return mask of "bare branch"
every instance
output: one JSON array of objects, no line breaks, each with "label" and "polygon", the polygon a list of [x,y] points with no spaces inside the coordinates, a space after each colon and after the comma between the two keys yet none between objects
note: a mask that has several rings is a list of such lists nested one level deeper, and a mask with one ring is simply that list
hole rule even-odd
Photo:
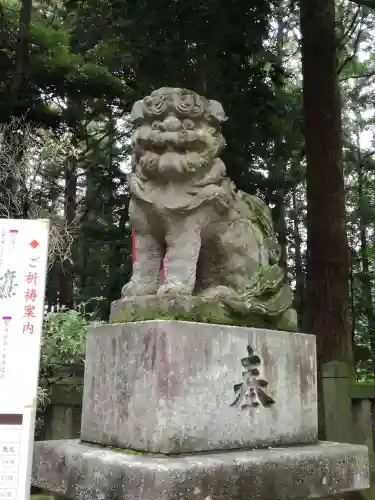
[{"label": "bare branch", "polygon": [[347,57],[342,63],[337,72],[338,75],[342,72],[345,67],[350,62],[357,56],[359,45],[363,31],[362,29],[359,29],[356,38],[354,42],[353,50],[352,54]]},{"label": "bare branch", "polygon": [[[59,154],[58,150],[59,146],[47,132],[39,130],[21,120],[13,119],[10,123],[0,125],[0,218],[50,219],[51,223],[49,242],[49,266],[52,266],[57,259],[62,263],[71,260],[71,249],[79,221],[74,221],[68,225],[64,219],[63,200],[64,186],[58,184],[58,180],[54,179],[51,183],[54,189],[52,200],[44,196],[49,178],[45,179],[45,172],[52,158]],[[38,140],[42,134],[42,146]],[[65,149],[59,153],[65,155]],[[11,182],[8,181],[11,173]]]},{"label": "bare branch", "polygon": [[351,79],[355,79],[366,78],[364,79],[373,78],[371,77],[375,76],[375,70],[372,72],[361,74],[356,74],[350,75],[340,78],[340,82],[341,82],[347,81]]},{"label": "bare branch", "polygon": [[[358,24],[358,17],[361,11],[360,7],[358,7],[351,21],[349,26],[346,31],[343,35],[338,41],[338,46],[342,46],[347,39],[351,37],[351,36],[354,32]],[[359,24],[361,21],[360,19]]]}]

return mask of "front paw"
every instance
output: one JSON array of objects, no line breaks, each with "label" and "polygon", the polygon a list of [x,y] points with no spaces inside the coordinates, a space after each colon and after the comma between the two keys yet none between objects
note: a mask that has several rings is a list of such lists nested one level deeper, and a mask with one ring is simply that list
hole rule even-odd
[{"label": "front paw", "polygon": [[157,291],[157,287],[155,285],[140,283],[134,281],[130,281],[122,287],[121,294],[121,298],[149,295],[155,295]]},{"label": "front paw", "polygon": [[157,294],[158,295],[166,295],[170,296],[181,295],[192,295],[193,290],[192,287],[186,286],[179,282],[171,282],[163,285],[158,289]]}]

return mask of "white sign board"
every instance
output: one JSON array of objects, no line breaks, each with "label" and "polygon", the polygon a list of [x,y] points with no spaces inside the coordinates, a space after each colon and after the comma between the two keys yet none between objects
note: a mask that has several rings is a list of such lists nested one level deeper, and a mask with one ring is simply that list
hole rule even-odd
[{"label": "white sign board", "polygon": [[32,460],[41,338],[44,307],[49,222],[42,220],[20,220],[0,219],[0,500],[25,500],[29,498],[30,492],[31,464]]}]

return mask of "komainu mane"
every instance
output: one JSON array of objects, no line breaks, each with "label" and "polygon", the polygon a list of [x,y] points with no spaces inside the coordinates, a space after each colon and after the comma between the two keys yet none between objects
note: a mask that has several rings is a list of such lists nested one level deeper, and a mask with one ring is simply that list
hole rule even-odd
[{"label": "komainu mane", "polygon": [[[133,153],[133,167],[129,182],[132,197],[129,210],[131,223],[136,235],[136,259],[131,280],[122,289],[122,297],[159,294],[172,296],[191,294],[219,300],[234,310],[261,318],[270,326],[296,329],[295,312],[291,308],[292,294],[284,279],[284,273],[278,264],[279,252],[274,236],[270,210],[260,199],[237,190],[234,184],[226,175],[226,168],[219,156],[226,144],[220,127],[227,118],[219,102],[206,99],[190,90],[175,88],[161,88],[142,100],[135,103],[132,110],[134,129],[132,140]],[[165,283],[161,283],[161,265],[166,249],[168,253]]]}]

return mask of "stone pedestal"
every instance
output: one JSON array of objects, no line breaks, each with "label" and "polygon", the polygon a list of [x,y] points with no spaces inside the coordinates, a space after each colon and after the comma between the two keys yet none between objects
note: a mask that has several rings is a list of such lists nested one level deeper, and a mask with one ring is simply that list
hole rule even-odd
[{"label": "stone pedestal", "polygon": [[74,500],[90,499],[153,500],[299,500],[318,498],[369,488],[369,470],[368,451],[366,446],[317,442],[317,406],[315,340],[313,336],[285,332],[175,321],[152,320],[133,323],[106,325],[93,328],[88,332],[85,371],[81,440],[35,442],[32,484],[56,495]]},{"label": "stone pedestal", "polygon": [[322,498],[334,494],[369,488],[369,476],[368,453],[366,447],[331,443],[319,443],[312,445],[264,450],[198,454],[176,457],[161,457],[138,455],[80,443],[76,441],[48,441],[35,443],[34,460],[32,478],[33,485],[70,499],[80,499],[101,500],[105,499],[132,500],[298,500]]},{"label": "stone pedestal", "polygon": [[157,453],[170,454],[218,450],[252,448],[317,442],[317,402],[315,340],[314,336],[277,331],[187,322],[157,320],[131,323],[99,326],[89,330],[87,340],[81,435],[82,441]]}]

